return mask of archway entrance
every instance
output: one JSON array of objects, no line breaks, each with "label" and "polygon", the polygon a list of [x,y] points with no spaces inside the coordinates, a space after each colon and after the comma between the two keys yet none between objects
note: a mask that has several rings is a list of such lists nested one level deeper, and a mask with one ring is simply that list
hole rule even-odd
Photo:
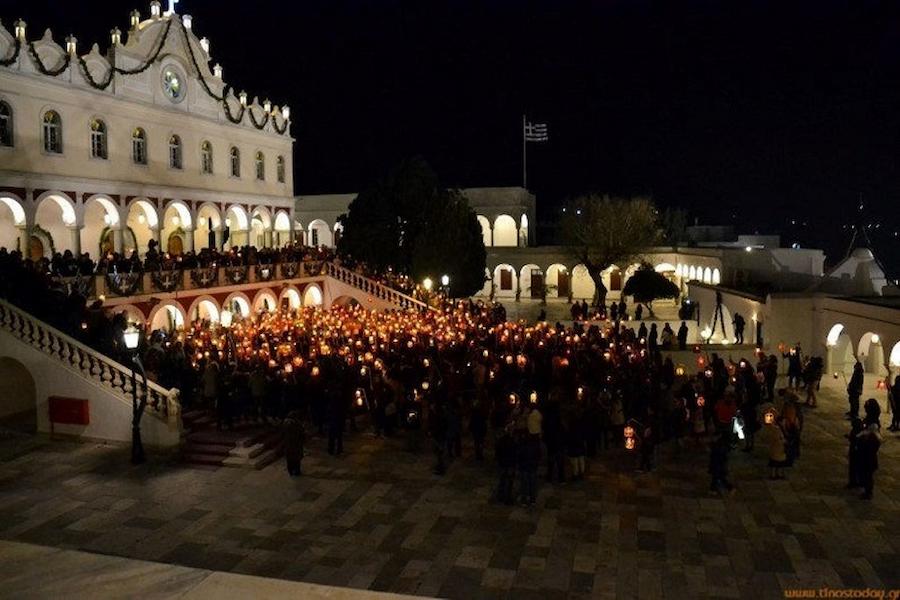
[{"label": "archway entrance", "polygon": [[35,432],[37,423],[36,390],[35,381],[25,366],[16,359],[9,357],[0,357],[0,424],[8,428],[29,433]]}]

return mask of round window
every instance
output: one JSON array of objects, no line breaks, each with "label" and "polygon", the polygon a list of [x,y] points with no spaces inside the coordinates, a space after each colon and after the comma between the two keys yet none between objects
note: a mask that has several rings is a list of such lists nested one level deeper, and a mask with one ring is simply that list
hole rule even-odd
[{"label": "round window", "polygon": [[173,102],[177,102],[183,99],[186,89],[185,87],[186,83],[183,76],[173,68],[169,67],[163,70],[162,79],[162,84],[165,95]]}]

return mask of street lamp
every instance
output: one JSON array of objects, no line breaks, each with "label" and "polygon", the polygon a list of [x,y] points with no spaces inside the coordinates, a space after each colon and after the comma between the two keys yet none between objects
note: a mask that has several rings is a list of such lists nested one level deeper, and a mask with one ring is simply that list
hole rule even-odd
[{"label": "street lamp", "polygon": [[432,290],[433,286],[433,282],[431,278],[430,277],[426,277],[423,281],[423,286],[425,290],[429,292]]},{"label": "street lamp", "polygon": [[[141,418],[147,403],[147,390],[146,375],[138,351],[141,333],[134,325],[130,325],[123,334],[124,342],[130,356],[132,364],[132,375],[131,379],[132,395],[132,445],[131,460],[132,464],[141,464],[146,460],[141,438],[140,426]],[[140,370],[143,382],[143,394],[138,402],[136,378],[137,370]]]}]

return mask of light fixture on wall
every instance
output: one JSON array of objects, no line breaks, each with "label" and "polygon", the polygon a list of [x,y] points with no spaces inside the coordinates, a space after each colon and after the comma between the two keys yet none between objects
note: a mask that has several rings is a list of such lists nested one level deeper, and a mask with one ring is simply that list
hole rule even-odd
[{"label": "light fixture on wall", "polygon": [[248,96],[246,91],[241,91],[239,95],[239,100],[241,105],[245,107],[246,107],[247,103],[247,100]]},{"label": "light fixture on wall", "polygon": [[66,37],[66,50],[69,55],[74,56],[77,50],[77,39],[74,35],[70,35]]},{"label": "light fixture on wall", "polygon": [[204,37],[200,39],[200,45],[203,50],[208,54],[209,54],[210,48],[210,43],[208,37]]},{"label": "light fixture on wall", "polygon": [[121,32],[117,27],[110,30],[111,42],[112,46],[118,46],[121,42]]},{"label": "light fixture on wall", "polygon": [[290,106],[286,105],[282,107],[281,112],[284,119],[289,119],[290,117]]},{"label": "light fixture on wall", "polygon": [[26,23],[23,19],[18,19],[15,24],[15,37],[24,42],[26,33]]},{"label": "light fixture on wall", "polygon": [[223,68],[219,63],[215,64],[213,68],[213,72],[214,76],[220,79],[222,78],[223,74]]},{"label": "light fixture on wall", "polygon": [[185,29],[190,30],[192,27],[192,16],[188,14],[182,16],[182,21],[185,28]]},{"label": "light fixture on wall", "polygon": [[133,10],[130,14],[130,24],[133,30],[139,27],[140,21],[140,12],[137,10]]}]

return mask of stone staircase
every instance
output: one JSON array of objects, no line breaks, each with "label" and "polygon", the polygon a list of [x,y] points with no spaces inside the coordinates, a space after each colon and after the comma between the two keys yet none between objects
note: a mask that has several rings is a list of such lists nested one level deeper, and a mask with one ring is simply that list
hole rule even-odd
[{"label": "stone staircase", "polygon": [[276,426],[251,423],[235,424],[233,431],[217,431],[214,413],[203,410],[193,410],[181,414],[184,429],[181,453],[182,461],[188,464],[212,467],[230,467],[256,469],[261,469],[279,459],[283,453],[281,432]]}]

